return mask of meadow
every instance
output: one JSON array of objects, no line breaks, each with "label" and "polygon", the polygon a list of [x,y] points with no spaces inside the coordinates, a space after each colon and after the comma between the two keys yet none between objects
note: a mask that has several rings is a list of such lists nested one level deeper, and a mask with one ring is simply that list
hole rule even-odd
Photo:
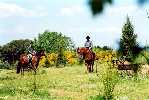
[{"label": "meadow", "polygon": [[[38,75],[34,75],[32,71],[26,71],[24,75],[18,74],[16,74],[16,70],[12,70],[0,69],[0,100],[103,100],[104,92],[104,86],[103,81],[104,77],[104,73],[107,75],[106,70],[108,66],[106,63],[98,64],[97,65],[98,73],[86,73],[86,67],[83,65],[77,65],[69,66],[58,68],[53,67],[47,68],[39,68],[37,74]],[[140,74],[137,75],[139,76],[129,76],[123,73],[123,75],[118,74],[116,78],[117,78],[116,84],[114,87],[113,93],[114,97],[113,99],[118,100],[148,100],[149,98],[149,93],[148,95],[149,87],[149,80],[148,76]]]}]

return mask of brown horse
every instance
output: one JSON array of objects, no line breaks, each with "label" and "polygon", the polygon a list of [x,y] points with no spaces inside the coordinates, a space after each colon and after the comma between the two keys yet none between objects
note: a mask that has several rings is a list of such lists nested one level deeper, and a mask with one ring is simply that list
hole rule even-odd
[{"label": "brown horse", "polygon": [[42,50],[38,52],[34,55],[32,55],[31,65],[29,62],[29,59],[27,54],[21,54],[19,60],[17,67],[17,73],[19,74],[21,70],[21,74],[24,74],[24,69],[26,68],[30,68],[34,70],[34,71],[36,75],[37,66],[38,68],[39,61],[43,55],[44,57],[45,55],[43,50]]},{"label": "brown horse", "polygon": [[80,59],[84,59],[85,60],[85,64],[87,67],[87,71],[90,72],[88,73],[93,72],[93,68],[95,59],[95,53],[94,53],[88,48],[83,47],[81,48],[77,48],[77,52],[79,56]]}]

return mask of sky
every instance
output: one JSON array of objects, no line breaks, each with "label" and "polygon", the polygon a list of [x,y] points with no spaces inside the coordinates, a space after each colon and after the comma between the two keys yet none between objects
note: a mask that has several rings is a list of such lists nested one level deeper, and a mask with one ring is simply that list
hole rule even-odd
[{"label": "sky", "polygon": [[120,37],[122,33],[121,30],[123,25],[126,21],[126,16],[128,15],[134,26],[135,33],[138,35],[137,41],[142,45],[149,44],[149,18],[147,18],[147,10],[149,13],[149,3],[144,4],[143,6],[139,6],[136,2],[136,0],[115,0],[113,5],[109,5],[107,4],[105,9],[104,9],[103,13],[95,17],[92,16],[91,12],[87,3],[88,0],[0,0],[0,45],[3,45],[13,40],[20,39],[32,39],[37,38],[38,34],[43,32],[46,30],[57,32],[61,32],[72,39],[77,47],[79,46],[83,46],[85,41],[85,37],[89,34],[94,45],[104,46],[105,45],[113,48],[117,48]]}]

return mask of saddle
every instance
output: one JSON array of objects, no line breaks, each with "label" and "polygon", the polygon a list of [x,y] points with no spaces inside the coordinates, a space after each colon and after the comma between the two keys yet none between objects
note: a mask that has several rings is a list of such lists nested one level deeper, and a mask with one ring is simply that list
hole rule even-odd
[{"label": "saddle", "polygon": [[92,50],[88,48],[88,49],[87,53],[91,53],[89,54],[93,55],[94,60],[95,58],[95,54]]}]

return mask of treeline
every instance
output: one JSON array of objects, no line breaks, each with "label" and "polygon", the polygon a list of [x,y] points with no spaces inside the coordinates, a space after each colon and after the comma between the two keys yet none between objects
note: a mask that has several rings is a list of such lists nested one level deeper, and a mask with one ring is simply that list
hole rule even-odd
[{"label": "treeline", "polygon": [[[25,39],[16,40],[12,40],[12,41],[2,46],[0,46],[0,63],[5,62],[4,64],[8,63],[9,64],[13,65],[14,64],[18,61],[20,54],[25,53],[27,54],[30,46],[31,44],[31,49],[32,47],[35,51],[44,50],[46,54],[46,58],[43,58],[41,61],[42,65],[46,66],[51,65],[55,65],[57,66],[61,64],[71,64],[69,65],[76,64],[80,64],[81,62],[81,61],[77,59],[76,51],[75,53],[76,48],[73,42],[70,37],[68,37],[62,34],[63,33],[53,32],[46,31],[44,32],[39,34],[38,37],[33,40]],[[95,46],[93,49],[95,52],[98,51],[113,50],[109,47],[107,46],[101,47],[99,46]]]},{"label": "treeline", "polygon": [[[16,62],[19,58],[20,54],[24,53],[28,53],[28,49],[31,44],[31,48],[32,48],[37,51],[41,50],[45,50],[46,53],[54,53],[59,54],[57,53],[61,51],[62,50],[72,50],[74,47],[74,45],[72,41],[69,37],[64,36],[62,33],[54,32],[45,31],[45,32],[39,34],[38,38],[36,38],[33,40],[26,39],[14,40],[2,46],[0,46],[0,61],[6,62],[10,64],[15,64]],[[60,54],[59,56],[61,56]]]},{"label": "treeline", "polygon": [[[58,66],[62,64],[64,65],[66,64],[70,64],[70,65],[78,63],[79,62],[80,65],[83,62],[79,60],[78,61],[77,57],[75,50],[77,50],[74,48],[76,48],[71,38],[64,35],[62,33],[45,31],[45,32],[39,34],[38,37],[33,40],[26,39],[24,40],[14,40],[9,43],[5,44],[7,45],[0,46],[0,60],[4,62],[8,62],[10,64],[15,64],[18,59],[20,54],[24,53],[28,53],[28,47],[31,45],[32,48],[37,51],[42,50],[44,50],[46,53],[46,58],[42,58],[45,59],[41,61],[44,66],[50,65],[54,65]],[[119,42],[119,46],[118,50],[114,51],[110,47],[106,46],[100,47],[101,46],[96,46],[92,49],[96,53],[96,57],[98,57],[98,59],[105,59],[107,60],[112,57],[123,58],[128,61],[134,63],[135,61],[141,53],[144,56],[142,53],[147,47],[140,47],[139,43],[137,41],[137,34],[134,33],[134,27],[131,22],[129,17],[127,16],[125,24],[123,26],[122,31],[122,35]],[[149,62],[149,59],[146,60]]]}]

